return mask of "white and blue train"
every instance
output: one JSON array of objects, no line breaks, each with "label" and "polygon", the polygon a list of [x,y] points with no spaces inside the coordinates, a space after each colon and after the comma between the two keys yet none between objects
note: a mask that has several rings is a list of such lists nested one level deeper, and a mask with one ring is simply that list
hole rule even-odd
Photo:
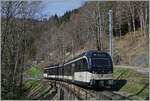
[{"label": "white and blue train", "polygon": [[71,83],[77,84],[82,86],[95,87],[111,87],[113,82],[112,80],[113,66],[112,60],[110,55],[108,53],[104,52],[97,51],[91,50],[93,51],[87,51],[75,58],[69,61],[64,63],[65,64],[60,65],[46,66],[48,67],[44,68],[44,78],[54,79],[56,80],[60,80]]}]

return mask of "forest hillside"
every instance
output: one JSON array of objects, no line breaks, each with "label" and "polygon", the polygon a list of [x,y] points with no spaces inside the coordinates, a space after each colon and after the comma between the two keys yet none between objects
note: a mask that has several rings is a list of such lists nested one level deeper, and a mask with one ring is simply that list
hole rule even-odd
[{"label": "forest hillside", "polygon": [[[54,15],[47,18],[35,19],[36,14],[40,12],[40,5],[42,1],[35,1],[31,2],[25,1],[2,1],[1,4],[1,69],[1,91],[2,99],[16,99],[20,98],[23,94],[24,90],[24,72],[35,65],[41,65],[42,70],[46,66],[52,64],[60,64],[76,56],[84,51],[88,50],[92,50],[107,51],[108,53],[109,47],[109,19],[108,14],[109,10],[112,10],[113,20],[113,61],[114,65],[128,65],[133,66],[148,67],[148,59],[149,25],[149,1],[108,1],[91,1],[93,2],[88,1],[84,2],[80,8],[68,11],[62,16]],[[37,71],[34,68],[33,71]]]},{"label": "forest hillside", "polygon": [[[70,59],[74,57],[87,50],[94,50],[109,51],[109,34],[108,27],[109,29],[108,14],[109,9],[113,9],[113,59],[114,64],[126,65],[137,66],[147,67],[148,65],[148,18],[144,15],[139,15],[148,13],[146,9],[148,8],[146,2],[103,2],[99,3],[97,2],[86,2],[83,6],[78,9],[71,11],[66,12],[61,18],[56,15],[49,18],[46,25],[47,29],[42,35],[39,42],[41,44],[37,45],[40,47],[37,51],[37,59],[44,60],[46,64],[55,63],[61,63]],[[135,15],[131,12],[133,10]],[[55,57],[58,57],[56,61]],[[143,20],[140,18],[143,17]]]}]

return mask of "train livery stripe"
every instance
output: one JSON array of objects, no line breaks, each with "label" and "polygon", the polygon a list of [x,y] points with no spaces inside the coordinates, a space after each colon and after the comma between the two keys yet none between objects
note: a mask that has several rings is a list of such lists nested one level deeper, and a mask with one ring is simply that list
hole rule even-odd
[{"label": "train livery stripe", "polygon": [[111,79],[112,79],[112,74],[93,74],[89,72],[75,72],[74,75],[74,80],[78,81],[89,82],[91,81],[89,80],[107,80],[108,78],[108,80]]},{"label": "train livery stripe", "polygon": [[112,79],[112,74],[93,74],[89,72],[75,72],[74,75],[74,77],[70,76],[67,76],[63,75],[65,76],[59,75],[48,75],[44,74],[44,77],[53,78],[65,79],[79,81],[86,82],[90,82],[90,80],[107,80]]},{"label": "train livery stripe", "polygon": [[58,76],[54,75],[46,75],[48,76],[44,75],[44,77],[56,79],[55,78],[63,79],[67,79],[72,80],[72,76],[68,76],[56,75]]}]

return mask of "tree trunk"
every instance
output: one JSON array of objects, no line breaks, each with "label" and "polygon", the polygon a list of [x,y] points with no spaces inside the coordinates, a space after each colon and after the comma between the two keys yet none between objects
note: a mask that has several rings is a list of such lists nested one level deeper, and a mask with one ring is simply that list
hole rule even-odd
[{"label": "tree trunk", "polygon": [[132,24],[134,33],[135,33],[135,10],[134,12],[135,8],[134,10],[134,4],[131,5],[131,2],[129,2],[129,7],[132,20]]},{"label": "tree trunk", "polygon": [[148,40],[149,36],[149,28],[148,24],[149,26],[148,15],[148,8],[146,6],[145,11],[145,16],[144,27],[144,31],[146,35],[145,36],[147,40],[147,44],[149,40],[149,38]]},{"label": "tree trunk", "polygon": [[16,84],[16,74],[18,63],[18,56],[19,52],[18,54],[18,48],[17,51],[16,59],[15,63],[14,70],[12,78],[12,92],[15,93],[15,89],[16,85],[15,82]]},{"label": "tree trunk", "polygon": [[102,51],[103,49],[103,43],[102,38],[103,40],[102,35],[102,13],[101,15],[102,11],[101,13],[100,9],[99,5],[100,7],[100,2],[98,2],[98,34],[99,46],[99,50]]},{"label": "tree trunk", "polygon": [[122,33],[121,30],[121,24],[119,22],[119,37],[121,38]]},{"label": "tree trunk", "polygon": [[144,32],[146,32],[147,24],[147,17],[148,13],[147,15],[148,11],[147,13],[147,8],[145,8],[145,21],[143,21],[144,23]]},{"label": "tree trunk", "polygon": [[133,12],[132,18],[133,30],[135,34],[135,19],[134,14]]},{"label": "tree trunk", "polygon": [[131,23],[128,19],[128,32],[131,32]]},{"label": "tree trunk", "polygon": [[144,25],[144,20],[143,11],[141,10],[140,20],[140,24],[141,30],[144,30],[144,28],[143,25],[144,27],[143,23]]}]

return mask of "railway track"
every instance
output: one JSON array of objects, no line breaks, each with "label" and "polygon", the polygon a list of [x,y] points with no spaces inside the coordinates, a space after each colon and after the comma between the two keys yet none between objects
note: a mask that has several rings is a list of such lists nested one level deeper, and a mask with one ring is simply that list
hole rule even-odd
[{"label": "railway track", "polygon": [[80,100],[123,100],[128,99],[126,100],[131,100],[131,99],[127,97],[114,92],[109,89],[110,90],[104,89],[94,90],[86,87],[82,87],[72,84],[65,82],[60,81],[48,80],[51,82],[56,83],[57,86],[58,84],[62,86],[60,87],[65,87],[67,89],[72,93]]}]

